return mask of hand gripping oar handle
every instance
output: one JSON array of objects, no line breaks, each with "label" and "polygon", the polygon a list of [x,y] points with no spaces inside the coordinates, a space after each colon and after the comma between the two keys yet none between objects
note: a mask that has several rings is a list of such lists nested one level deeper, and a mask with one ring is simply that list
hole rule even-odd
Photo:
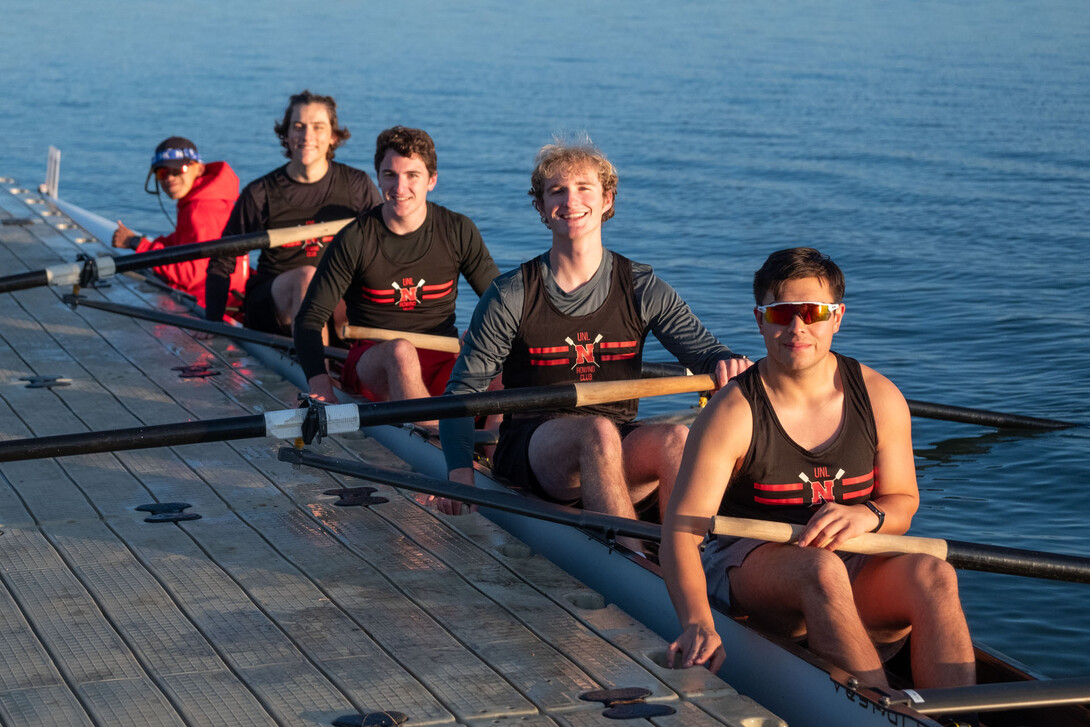
[{"label": "hand gripping oar handle", "polygon": [[[951,540],[876,533],[859,535],[840,546],[839,550],[863,554],[890,555],[913,553],[928,554],[946,561],[956,568],[1063,581],[1090,583],[1090,558]],[[720,516],[714,516],[712,523],[712,534],[757,539],[780,543],[794,543],[805,526],[787,523]]]},{"label": "hand gripping oar handle", "polygon": [[[384,402],[316,407],[308,411],[316,411],[322,433],[333,434],[354,431],[363,426],[488,415],[528,409],[576,407],[637,398],[707,390],[715,387],[711,375],[568,384]],[[257,415],[12,440],[0,442],[0,462],[32,459],[269,436],[290,439],[302,437],[308,409],[294,409]]]},{"label": "hand gripping oar handle", "polygon": [[341,331],[341,337],[347,340],[355,340],[364,339],[382,341],[401,339],[406,340],[417,348],[442,352],[455,353],[460,352],[460,344],[457,338],[451,337],[359,326],[345,325]]},{"label": "hand gripping oar handle", "polygon": [[278,458],[282,461],[314,467],[327,471],[350,476],[418,492],[577,527],[609,536],[619,535],[657,541],[661,538],[661,527],[657,524],[549,503],[534,498],[477,488],[402,470],[379,467],[364,463],[319,455],[310,451],[285,447],[280,449]]},{"label": "hand gripping oar handle", "polygon": [[204,242],[173,246],[145,253],[123,254],[116,257],[107,255],[0,278],[0,293],[47,285],[85,285],[94,280],[108,277],[115,274],[189,261],[212,256],[226,256],[237,255],[256,249],[274,248],[301,241],[334,235],[351,222],[353,217],[321,223],[247,233]]}]

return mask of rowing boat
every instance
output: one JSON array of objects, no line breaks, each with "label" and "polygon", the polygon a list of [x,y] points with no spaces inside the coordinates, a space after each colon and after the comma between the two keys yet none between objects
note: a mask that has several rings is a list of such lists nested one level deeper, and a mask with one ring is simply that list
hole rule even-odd
[{"label": "rowing boat", "polygon": [[[930,727],[940,724],[902,699],[904,691],[891,695],[857,687],[852,676],[822,661],[800,645],[765,637],[725,613],[716,612],[715,619],[729,657],[719,676],[793,725],[922,725]],[[656,563],[613,542],[609,537],[581,532],[571,527],[494,509],[483,509],[482,514],[625,611],[669,641],[681,631]],[[383,426],[365,428],[366,432],[420,472],[435,478],[445,478],[445,460],[433,434],[412,426]],[[1021,708],[989,713],[984,722],[990,727],[1090,724],[1090,711],[1081,706],[1055,706],[1031,709]],[[998,654],[977,645],[978,677],[984,685],[1035,681],[1041,677]],[[260,344],[242,343],[249,352],[303,390],[307,384],[299,367],[283,352]],[[107,221],[67,203],[62,206],[66,214],[100,240],[108,239],[113,227]],[[493,477],[485,464],[477,464],[476,486],[507,493],[508,487]],[[896,670],[890,677],[894,685],[905,683]],[[663,662],[664,653],[653,656]]]}]

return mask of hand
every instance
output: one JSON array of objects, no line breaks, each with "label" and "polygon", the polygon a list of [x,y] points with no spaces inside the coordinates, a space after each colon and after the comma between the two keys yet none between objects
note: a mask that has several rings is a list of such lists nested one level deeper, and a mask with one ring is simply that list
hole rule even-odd
[{"label": "hand", "polygon": [[818,547],[833,551],[854,537],[871,531],[875,527],[877,516],[869,509],[862,505],[846,505],[835,503],[825,503],[810,519],[798,539],[798,545],[802,547]]},{"label": "hand", "polygon": [[737,376],[753,365],[755,363],[746,357],[718,361],[716,366],[715,375],[717,388],[722,388],[726,386],[728,381]]},{"label": "hand", "polygon": [[[727,658],[721,640],[712,625],[690,624],[676,640],[669,645],[667,653],[667,667],[672,668],[688,668],[695,665],[704,665],[715,674]],[[680,666],[675,665],[678,656],[681,658]]]},{"label": "hand", "polygon": [[309,396],[319,401],[331,404],[337,404],[338,400],[334,392],[331,377],[327,374],[320,374],[308,380]]},{"label": "hand", "polygon": [[135,247],[129,242],[133,238],[139,240],[139,236],[136,235],[132,229],[126,227],[119,219],[117,228],[113,233],[111,242],[113,247],[118,248],[128,248]]},{"label": "hand", "polygon": [[[459,515],[474,512],[478,509],[476,505],[467,505],[459,501],[430,495],[417,495],[415,500],[422,505],[435,507],[441,513],[447,515]],[[448,476],[451,481],[469,486],[474,486],[474,470],[470,467],[452,470]]]}]

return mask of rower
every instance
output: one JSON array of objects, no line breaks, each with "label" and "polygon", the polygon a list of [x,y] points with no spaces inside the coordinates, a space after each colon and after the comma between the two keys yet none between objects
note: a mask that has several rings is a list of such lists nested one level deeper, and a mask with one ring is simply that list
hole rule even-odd
[{"label": "rower", "polygon": [[[159,196],[161,192],[176,203],[175,231],[151,240],[136,234],[119,220],[112,236],[112,247],[133,249],[137,254],[175,246],[218,239],[238,196],[239,180],[229,165],[221,161],[203,163],[195,143],[185,138],[174,136],[166,139],[156,147],[145,183],[145,192]],[[206,271],[209,260],[205,258],[154,267],[154,272],[173,287],[195,296],[199,305],[205,306]],[[237,257],[228,285],[230,291],[239,291],[228,300],[228,304],[235,306],[241,305],[240,291],[244,289],[249,271],[247,255]],[[153,190],[147,186],[154,181]]]},{"label": "rower", "polygon": [[311,395],[326,402],[337,402],[323,359],[321,333],[337,304],[347,304],[346,315],[351,325],[446,337],[454,344],[445,351],[419,348],[402,336],[385,341],[366,339],[354,343],[343,366],[341,388],[376,401],[418,398],[442,394],[454,362],[457,348],[455,309],[459,275],[464,277],[479,296],[499,272],[475,224],[467,217],[427,200],[437,183],[437,155],[433,140],[424,130],[395,126],[378,134],[374,161],[384,202],[360,217],[337,234],[321,261],[295,321],[295,342]]},{"label": "rower", "polygon": [[[672,287],[656,277],[650,266],[631,261],[602,247],[601,228],[613,216],[618,174],[606,156],[586,139],[570,143],[558,141],[541,149],[530,181],[533,205],[553,237],[551,249],[498,278],[482,298],[474,314],[446,393],[482,391],[501,370],[504,389],[548,384],[640,378],[644,340],[649,330],[694,373],[716,373],[720,386],[751,363],[731,353],[700,322]],[[654,510],[656,489],[668,492],[675,476],[687,433],[685,425],[661,424],[642,426],[634,424],[638,399],[615,404],[511,414],[504,418],[494,459],[494,472],[553,502],[581,503],[586,509],[634,518],[638,508]],[[440,429],[451,480],[472,485],[470,420],[442,421]],[[452,514],[461,510],[461,504],[441,499],[439,510]]]},{"label": "rower", "polygon": [[[282,120],[273,127],[290,162],[247,185],[243,190],[222,233],[226,236],[348,218],[366,211],[380,202],[378,191],[366,172],[332,161],[336,151],[350,136],[348,129],[339,125],[335,99],[305,90],[291,97]],[[261,251],[256,269],[247,282],[243,307],[244,323],[248,328],[290,336],[292,322],[324,250],[332,235]],[[220,322],[225,311],[229,277],[235,266],[234,257],[213,257],[208,269],[206,318]],[[343,306],[334,322],[337,328],[344,323]]]},{"label": "rower", "polygon": [[[895,385],[874,370],[831,350],[831,343],[844,318],[844,277],[833,261],[812,248],[794,248],[773,253],[754,277],[755,316],[768,356],[716,394],[695,422],[664,522],[660,562],[684,632],[669,646],[669,660],[686,667],[701,663],[716,671],[727,657],[712,620],[709,596],[732,614],[747,616],[756,627],[789,637],[806,638],[809,649],[872,686],[886,686],[881,657],[894,654],[911,630],[912,670],[916,687],[967,686],[975,681],[974,651],[959,600],[956,573],[948,563],[929,555],[866,556],[837,552],[838,546],[863,532],[905,533],[919,504],[907,403]],[[720,536],[699,551],[710,517],[718,514],[804,524],[796,545]]]}]

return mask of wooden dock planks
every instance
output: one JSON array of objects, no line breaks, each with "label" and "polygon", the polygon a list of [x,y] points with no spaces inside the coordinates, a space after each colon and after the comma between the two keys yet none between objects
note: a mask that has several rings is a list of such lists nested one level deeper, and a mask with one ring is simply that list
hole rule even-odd
[{"label": "wooden dock planks", "polygon": [[[659,725],[724,724],[769,727],[780,722],[704,670],[671,671],[659,667],[664,643],[614,607],[601,608],[580,584],[539,557],[520,557],[519,545],[481,517],[442,518],[389,488],[378,488],[391,502],[371,508],[336,508],[326,489],[360,484],[277,462],[278,442],[261,439],[4,464],[0,468],[0,657],[0,721],[6,724],[328,725],[341,714],[392,709],[411,715],[411,724],[608,725],[599,705],[577,699],[583,690],[642,685],[680,713],[653,721]],[[0,296],[0,438],[20,437],[247,414],[292,406],[296,390],[227,341],[200,342],[176,329],[64,305],[57,290],[35,289]],[[81,231],[57,229],[58,216],[36,217],[35,197],[0,185],[0,219],[36,219],[35,223],[0,226],[0,271],[17,272],[71,260]],[[318,445],[323,452],[397,466],[394,456],[363,435],[347,435]],[[129,304],[162,305],[166,299],[153,288],[120,276],[107,288],[82,292]],[[148,524],[137,504],[185,501],[203,518],[176,524]],[[64,376],[69,387],[27,389],[20,376]],[[180,378],[175,366],[205,363],[220,373],[210,378]]]}]

